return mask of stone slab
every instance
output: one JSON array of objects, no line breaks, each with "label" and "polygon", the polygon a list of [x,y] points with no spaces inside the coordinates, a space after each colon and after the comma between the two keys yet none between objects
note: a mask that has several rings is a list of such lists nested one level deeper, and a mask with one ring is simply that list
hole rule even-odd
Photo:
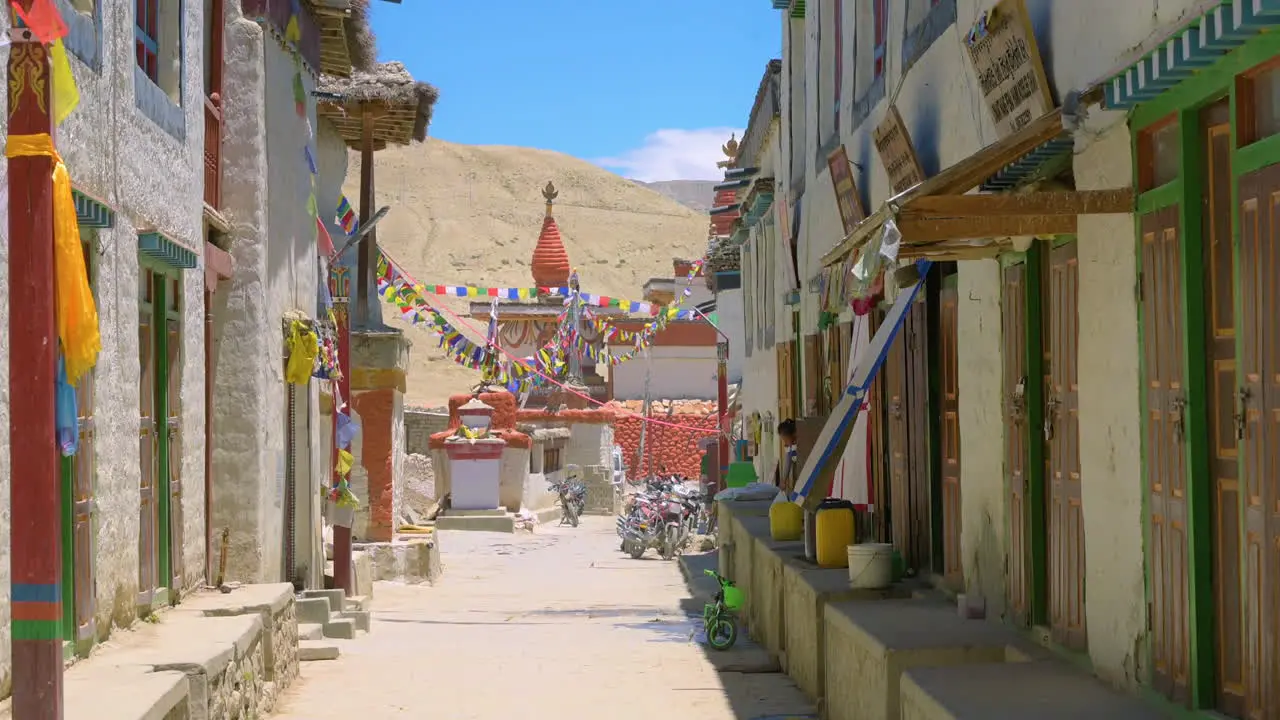
[{"label": "stone slab", "polygon": [[1123,695],[1107,687],[1099,680],[1057,661],[1042,660],[1009,664],[985,664],[939,667],[917,667],[904,671],[901,682],[901,720],[1074,720],[1079,717],[1097,720],[1152,720],[1169,717],[1135,697]]},{"label": "stone slab", "polygon": [[829,720],[898,720],[900,716],[900,682],[903,672],[911,668],[994,663],[1012,663],[1048,658],[1047,652],[1025,641],[1012,630],[993,621],[961,619],[953,605],[925,600],[893,600],[875,602],[851,601],[830,603],[825,607],[826,639],[824,654],[827,679],[824,705]]},{"label": "stone slab", "polygon": [[352,620],[357,630],[368,632],[371,626],[371,614],[369,611],[351,610],[345,610],[340,613],[340,617]]},{"label": "stone slab", "polygon": [[[69,670],[65,678],[64,697],[64,720],[163,720],[187,701],[189,686],[187,674],[177,671],[144,672],[113,669],[109,672],[95,671],[79,673]],[[7,718],[12,716],[0,714]]]},{"label": "stone slab", "polygon": [[273,615],[281,612],[293,598],[294,589],[291,583],[266,583],[240,586],[225,594],[218,591],[199,591],[184,597],[181,605],[174,610],[189,611],[198,611],[209,616],[228,616],[241,615],[253,612],[268,612]]},{"label": "stone slab", "polygon": [[438,539],[434,536],[430,538],[414,538],[382,543],[368,543],[361,546],[361,551],[370,558],[372,581],[397,581],[412,584],[425,582],[434,583],[442,573],[442,567]]},{"label": "stone slab", "polygon": [[315,623],[300,623],[298,628],[300,641],[304,641],[319,640],[323,638],[323,625]]},{"label": "stone slab", "polygon": [[457,511],[451,510],[438,516],[436,522],[436,530],[499,532],[511,533],[515,532],[515,519],[513,515],[505,513],[477,515],[470,515],[458,514],[465,511]]},{"label": "stone slab", "polygon": [[323,626],[323,633],[326,638],[341,639],[354,639],[356,632],[356,626],[355,621],[345,618],[335,618]]},{"label": "stone slab", "polygon": [[343,590],[339,589],[319,589],[315,590],[304,590],[301,597],[308,598],[327,598],[331,612],[339,612],[345,609],[345,594]]},{"label": "stone slab", "polygon": [[304,597],[297,600],[296,608],[299,622],[307,624],[322,624],[328,621],[333,612],[328,598],[322,597]]},{"label": "stone slab", "polygon": [[372,560],[366,552],[352,552],[352,588],[354,596],[373,596],[373,569]]},{"label": "stone slab", "polygon": [[337,645],[320,641],[301,641],[299,645],[299,661],[312,661],[333,660],[339,657],[340,651]]}]

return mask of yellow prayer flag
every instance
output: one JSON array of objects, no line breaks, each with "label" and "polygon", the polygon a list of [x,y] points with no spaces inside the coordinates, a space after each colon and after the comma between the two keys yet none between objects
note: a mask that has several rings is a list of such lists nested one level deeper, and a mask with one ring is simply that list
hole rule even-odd
[{"label": "yellow prayer flag", "polygon": [[51,92],[52,96],[52,114],[55,125],[60,125],[78,105],[80,97],[63,42],[59,39],[54,41],[50,48],[50,70],[52,82]]}]

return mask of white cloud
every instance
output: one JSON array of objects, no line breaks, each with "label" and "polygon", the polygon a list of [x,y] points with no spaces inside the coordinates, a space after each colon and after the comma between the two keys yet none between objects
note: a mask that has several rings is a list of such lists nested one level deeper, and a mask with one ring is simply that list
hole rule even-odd
[{"label": "white cloud", "polygon": [[720,127],[690,130],[680,129],[662,129],[648,135],[641,146],[627,151],[615,157],[596,159],[595,163],[630,178],[646,182],[669,180],[718,180],[723,178],[723,170],[716,167],[716,163],[726,158],[720,148],[734,133],[740,140],[743,130],[736,128]]}]

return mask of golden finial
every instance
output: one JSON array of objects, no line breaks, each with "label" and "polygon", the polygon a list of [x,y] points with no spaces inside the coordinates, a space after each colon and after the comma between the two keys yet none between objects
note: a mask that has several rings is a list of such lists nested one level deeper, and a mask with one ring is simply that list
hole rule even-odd
[{"label": "golden finial", "polygon": [[723,161],[717,162],[717,167],[722,169],[732,167],[736,161],[739,150],[739,144],[736,138],[736,133],[731,135],[730,140],[725,144],[721,148],[727,159]]},{"label": "golden finial", "polygon": [[558,192],[555,188],[553,182],[549,181],[541,192],[546,201],[546,213],[548,216],[552,214],[552,208],[554,201],[558,196]]}]

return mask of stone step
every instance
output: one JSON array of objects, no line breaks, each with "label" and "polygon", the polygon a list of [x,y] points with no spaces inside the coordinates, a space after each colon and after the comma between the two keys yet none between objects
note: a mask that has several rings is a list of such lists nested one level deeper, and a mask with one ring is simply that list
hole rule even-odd
[{"label": "stone step", "polygon": [[298,657],[299,661],[310,661],[333,660],[338,658],[340,654],[340,650],[336,644],[310,640],[299,641],[298,652]]},{"label": "stone step", "polygon": [[329,599],[325,597],[303,597],[296,600],[296,615],[299,623],[306,623],[323,624],[329,622],[332,611]]},{"label": "stone step", "polygon": [[299,623],[298,628],[299,639],[303,641],[312,640],[319,640],[323,639],[323,623]]},{"label": "stone step", "polygon": [[345,610],[340,613],[340,617],[352,620],[357,630],[369,632],[371,623],[371,614],[369,611],[357,610]]},{"label": "stone step", "polygon": [[366,611],[371,610],[371,597],[364,595],[356,595],[345,598],[345,610]]},{"label": "stone step", "polygon": [[347,618],[333,618],[323,626],[323,631],[325,638],[342,639],[354,639],[356,632],[356,625],[354,620]]},{"label": "stone step", "polygon": [[341,589],[327,589],[325,590],[307,590],[302,593],[303,597],[310,598],[327,598],[332,612],[339,612],[345,609],[345,592]]}]

